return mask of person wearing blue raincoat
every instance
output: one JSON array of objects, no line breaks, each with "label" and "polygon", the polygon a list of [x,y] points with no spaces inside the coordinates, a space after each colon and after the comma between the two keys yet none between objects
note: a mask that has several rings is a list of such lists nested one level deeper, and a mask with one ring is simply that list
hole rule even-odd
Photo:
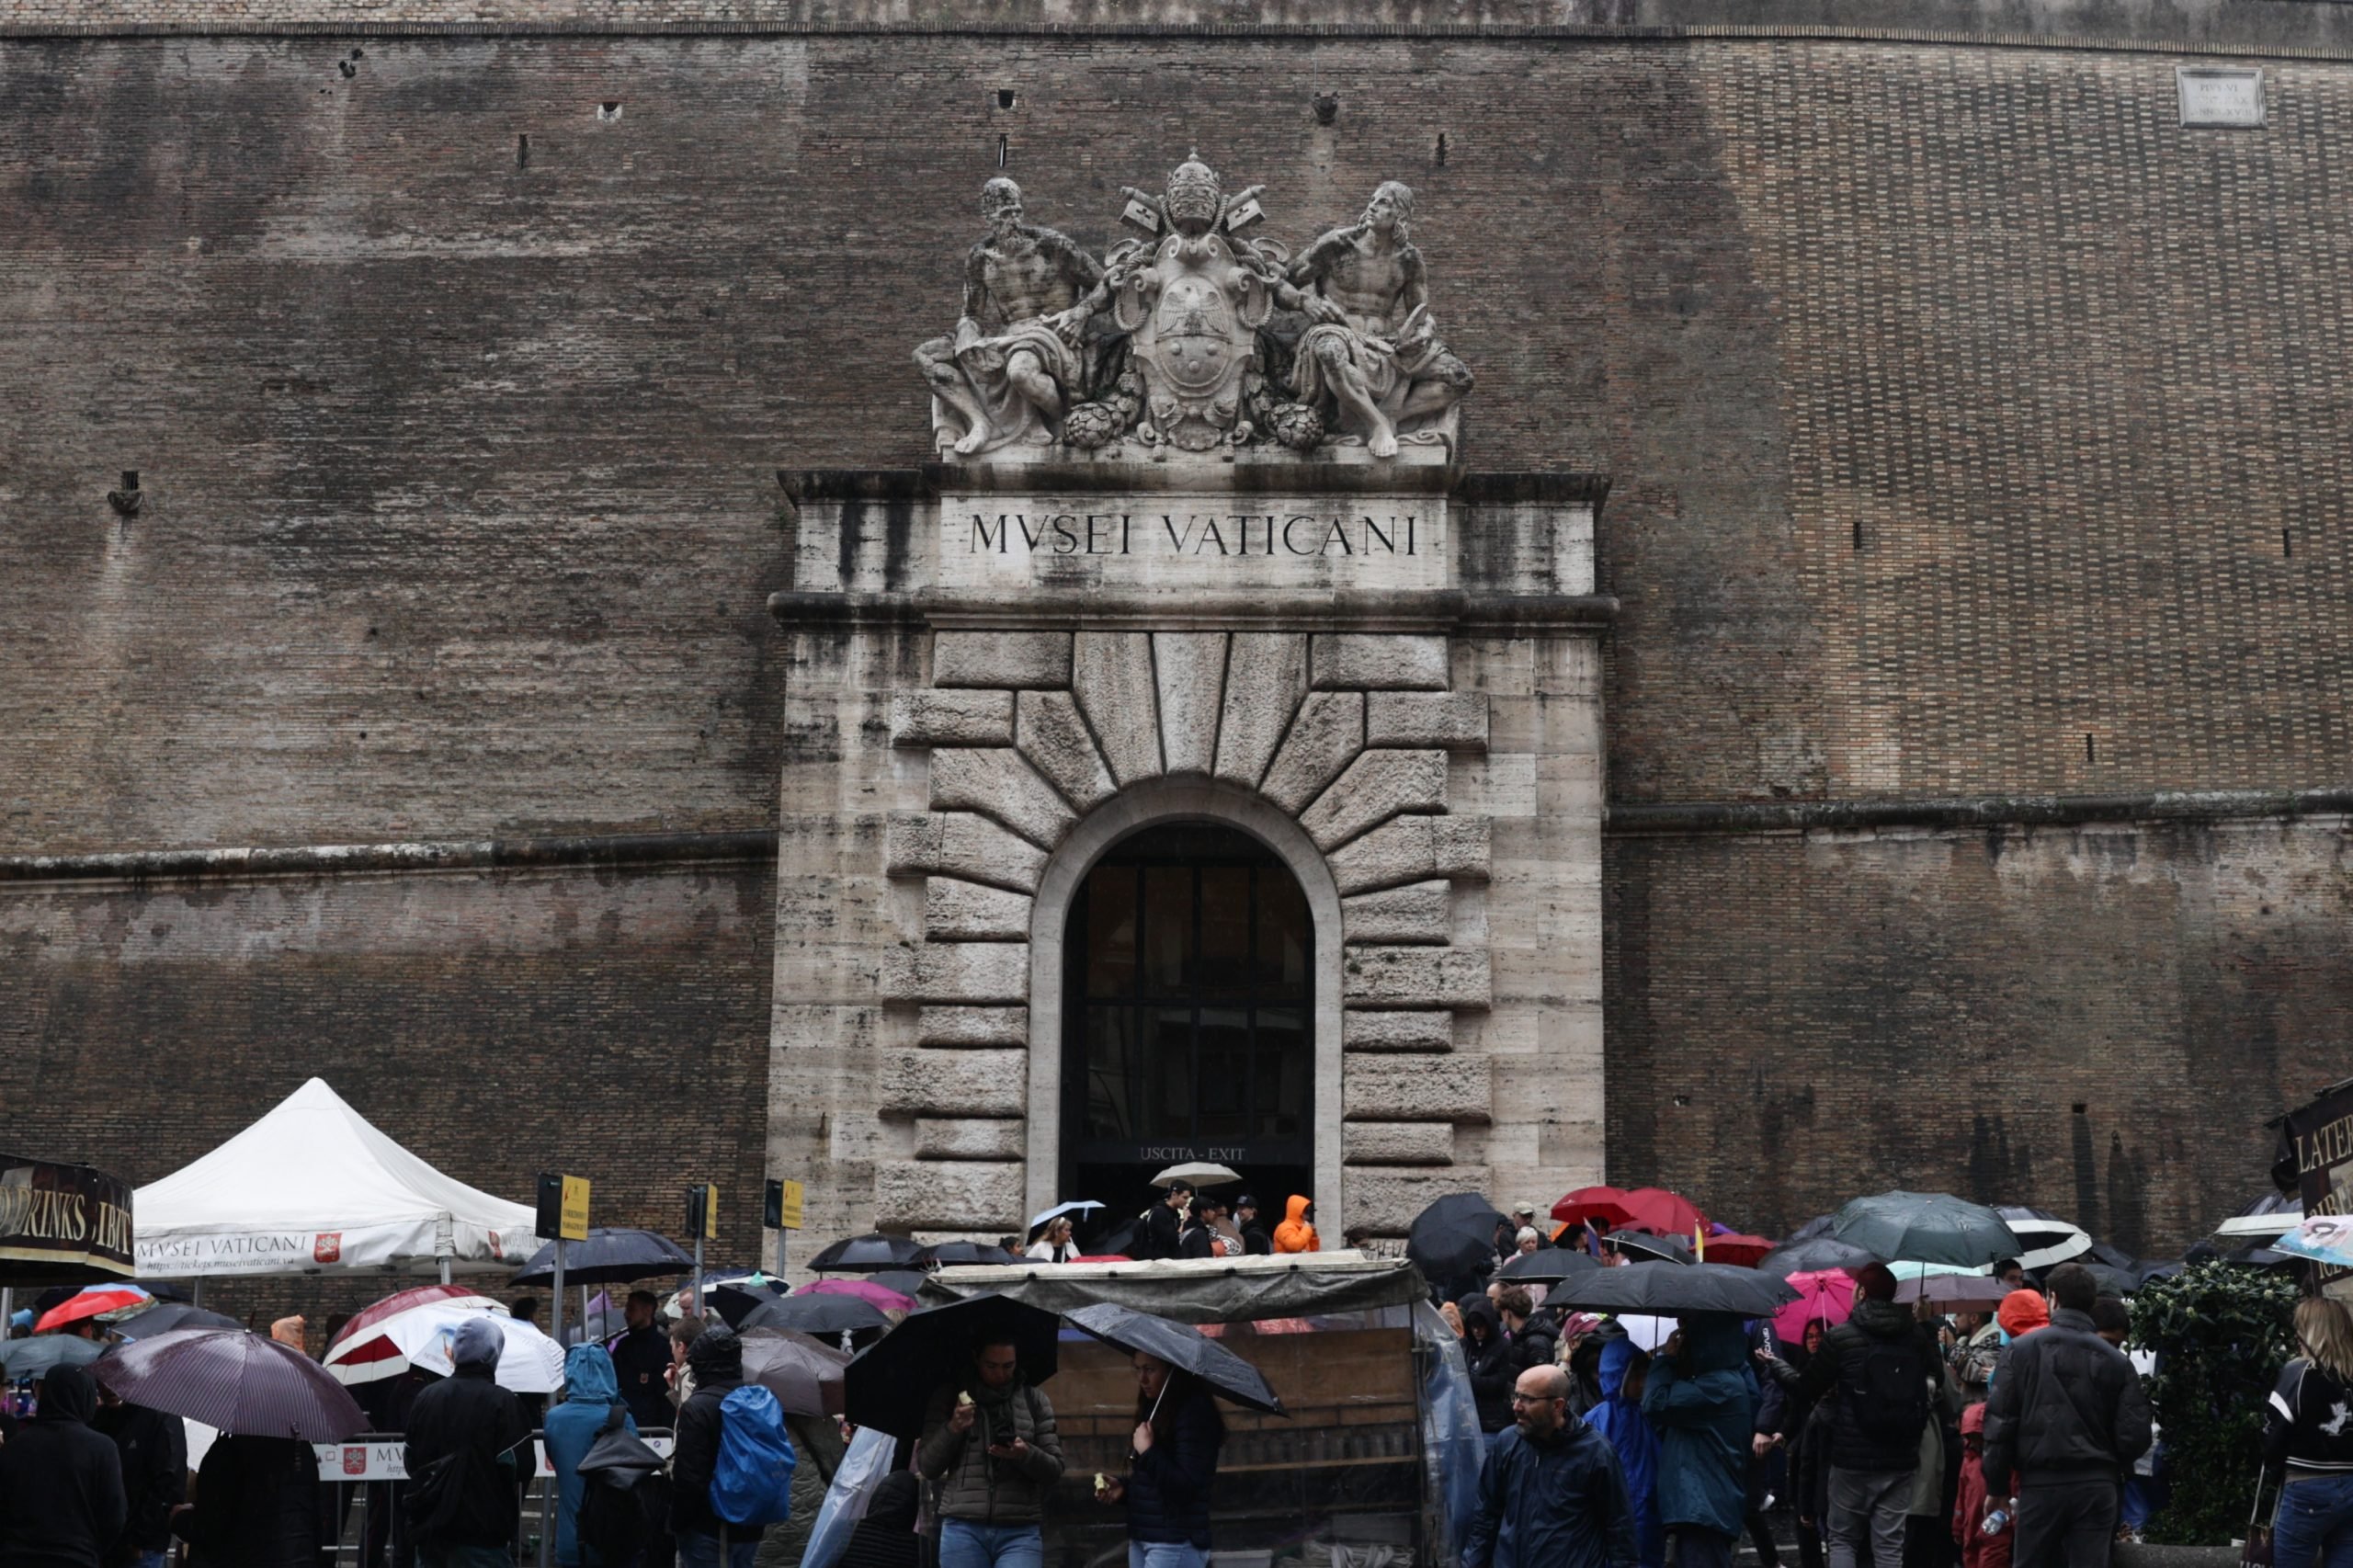
[{"label": "person wearing blue raincoat", "polygon": [[1760,1397],[1741,1319],[1730,1313],[1703,1312],[1683,1315],[1680,1329],[1651,1364],[1643,1400],[1643,1413],[1660,1436],[1658,1497],[1660,1516],[1680,1568],[1730,1568],[1733,1548],[1744,1528],[1755,1415]]},{"label": "person wearing blue raincoat", "polygon": [[615,1364],[602,1345],[584,1344],[571,1347],[564,1362],[564,1401],[547,1414],[543,1426],[546,1446],[559,1488],[555,1559],[562,1568],[601,1568],[577,1540],[577,1522],[585,1486],[578,1469],[614,1411],[620,1413],[621,1428],[634,1434],[637,1429],[620,1395]]},{"label": "person wearing blue raincoat", "polygon": [[1610,1441],[1617,1451],[1632,1510],[1637,1560],[1642,1568],[1662,1568],[1665,1557],[1665,1540],[1657,1496],[1659,1441],[1642,1411],[1642,1372],[1635,1364],[1644,1357],[1631,1338],[1620,1336],[1604,1342],[1599,1354],[1598,1381],[1603,1398],[1584,1415],[1586,1425]]}]

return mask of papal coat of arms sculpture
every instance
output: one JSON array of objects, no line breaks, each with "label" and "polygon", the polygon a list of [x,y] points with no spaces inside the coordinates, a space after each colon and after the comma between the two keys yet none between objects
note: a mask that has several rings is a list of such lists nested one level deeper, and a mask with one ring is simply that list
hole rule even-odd
[{"label": "papal coat of arms sculpture", "polygon": [[1355,222],[1324,230],[1294,256],[1279,243],[1245,233],[1264,220],[1257,186],[1228,195],[1213,169],[1188,156],[1157,196],[1128,187],[1121,221],[1142,232],[1098,260],[1062,233],[1027,222],[1018,186],[1006,177],[989,179],[980,199],[989,232],[967,255],[961,312],[952,333],[922,344],[915,355],[931,390],[935,442],[947,460],[1131,460],[1183,453],[1276,460],[1454,462],[1461,403],[1473,378],[1438,337],[1420,254],[1409,236],[1415,194],[1401,182],[1381,183]]}]

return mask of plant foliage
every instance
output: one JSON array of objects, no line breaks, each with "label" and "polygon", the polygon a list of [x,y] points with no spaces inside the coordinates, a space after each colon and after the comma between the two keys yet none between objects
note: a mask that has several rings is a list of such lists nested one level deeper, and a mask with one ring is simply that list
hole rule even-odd
[{"label": "plant foliage", "polygon": [[2221,1546],[2245,1535],[2257,1480],[2264,1405],[2291,1349],[2291,1314],[2298,1293],[2292,1279],[2279,1272],[2219,1262],[2196,1265],[2175,1278],[2150,1281],[2132,1298],[2131,1343],[2157,1354],[2157,1367],[2145,1384],[2159,1424],[2169,1499],[2145,1532],[2150,1541]]}]

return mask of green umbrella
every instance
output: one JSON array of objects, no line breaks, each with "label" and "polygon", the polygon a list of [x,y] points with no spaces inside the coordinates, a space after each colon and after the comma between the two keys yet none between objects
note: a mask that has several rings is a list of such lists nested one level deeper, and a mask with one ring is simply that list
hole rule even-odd
[{"label": "green umbrella", "polygon": [[1836,1215],[1829,1233],[1836,1240],[1863,1248],[1889,1261],[1945,1264],[1974,1268],[2005,1257],[2016,1257],[2024,1248],[2017,1236],[1994,1210],[1942,1193],[1916,1193],[1899,1190],[1851,1200]]}]

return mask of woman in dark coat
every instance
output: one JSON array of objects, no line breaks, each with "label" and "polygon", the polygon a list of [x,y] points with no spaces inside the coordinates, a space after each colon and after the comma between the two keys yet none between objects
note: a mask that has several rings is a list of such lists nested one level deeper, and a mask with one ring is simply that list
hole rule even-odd
[{"label": "woman in dark coat", "polygon": [[1105,1483],[1104,1500],[1127,1504],[1130,1568],[1205,1568],[1211,1543],[1211,1509],[1218,1456],[1225,1431],[1211,1392],[1193,1376],[1151,1356],[1137,1352],[1131,1358],[1140,1390],[1130,1475]]}]

